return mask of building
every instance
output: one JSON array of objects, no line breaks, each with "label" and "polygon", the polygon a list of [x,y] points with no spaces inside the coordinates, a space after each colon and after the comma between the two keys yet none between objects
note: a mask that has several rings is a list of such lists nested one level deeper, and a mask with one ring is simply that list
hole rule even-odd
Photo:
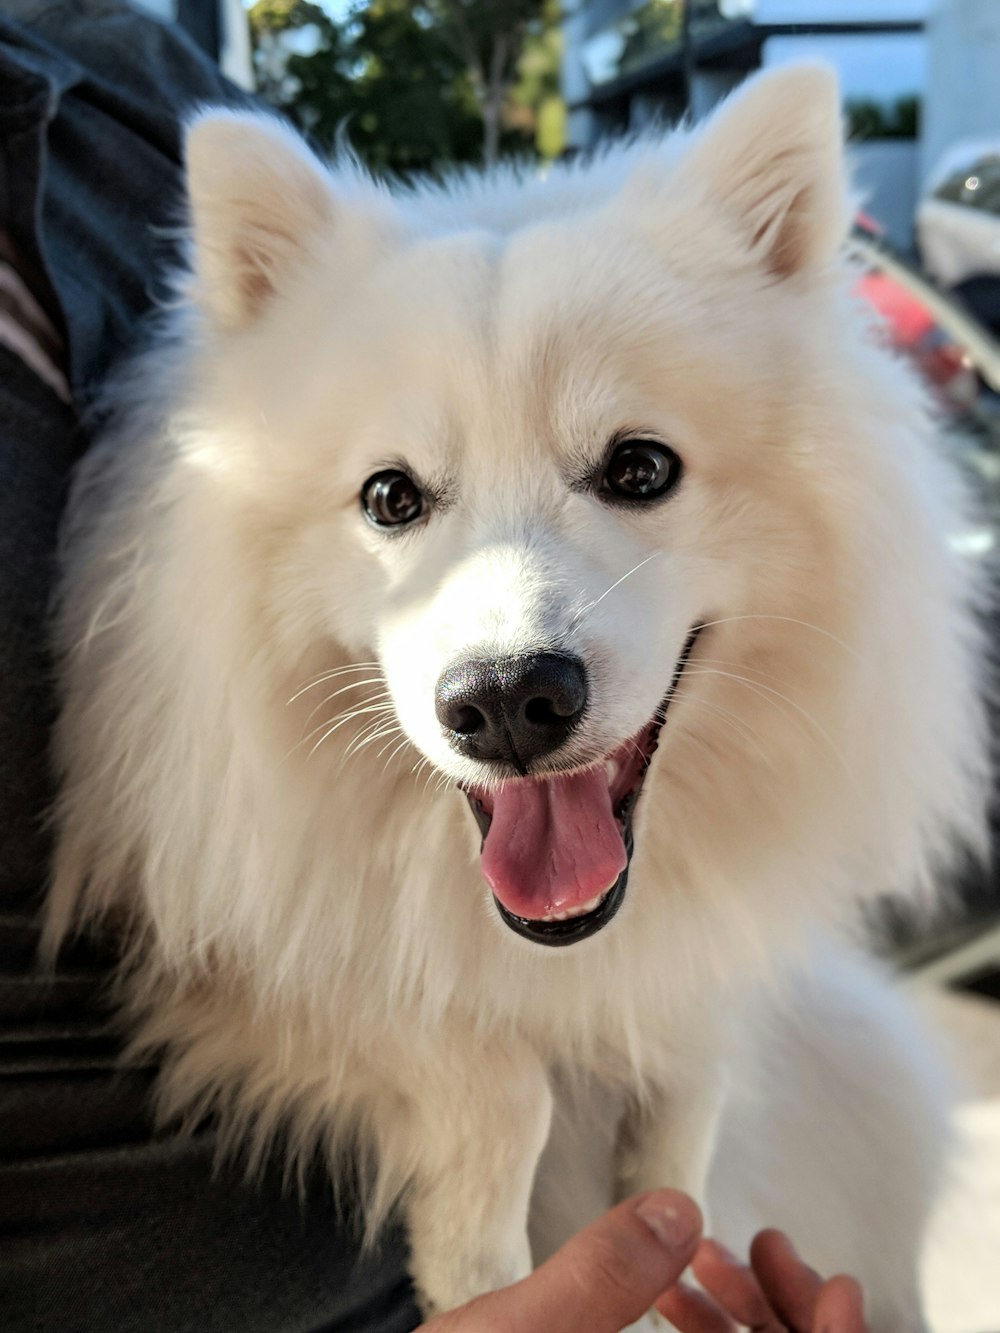
[{"label": "building", "polygon": [[688,109],[698,119],[751,72],[802,58],[822,58],[837,67],[850,123],[877,133],[855,149],[855,172],[865,206],[901,248],[910,249],[921,162],[915,110],[925,91],[928,65],[928,13],[933,0],[689,0],[687,7],[682,0],[575,0],[565,18],[564,92],[569,110],[569,138],[574,147],[587,147],[605,134],[639,129],[656,120],[672,124]]},{"label": "building", "polygon": [[926,21],[930,0],[691,0],[686,7],[682,0],[576,0],[567,11],[564,90],[570,110],[572,142],[581,147],[605,131],[641,127],[653,114],[675,119],[689,105],[698,116],[753,70],[806,55],[827,59],[839,69],[846,98],[889,104],[896,98],[918,95],[926,76]]}]

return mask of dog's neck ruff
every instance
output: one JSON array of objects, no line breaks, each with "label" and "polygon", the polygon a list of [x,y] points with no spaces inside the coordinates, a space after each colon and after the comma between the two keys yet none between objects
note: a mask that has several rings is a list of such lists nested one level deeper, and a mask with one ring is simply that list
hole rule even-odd
[{"label": "dog's neck ruff", "polygon": [[468,788],[466,794],[483,835],[482,871],[491,888],[502,920],[516,932],[537,943],[562,947],[596,933],[612,919],[623,902],[633,847],[632,817],[671,702],[702,625],[691,630],[680,656],[670,688],[653,718],[642,730],[594,766],[573,772],[513,781],[496,790]]}]

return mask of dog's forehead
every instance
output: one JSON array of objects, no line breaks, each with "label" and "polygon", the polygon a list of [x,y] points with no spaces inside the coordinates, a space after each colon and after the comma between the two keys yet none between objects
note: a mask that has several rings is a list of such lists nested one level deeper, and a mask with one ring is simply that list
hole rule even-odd
[{"label": "dog's forehead", "polygon": [[335,347],[322,335],[313,340],[314,356],[301,371],[316,388],[320,420],[337,422],[336,440],[341,459],[350,459],[349,484],[386,467],[403,466],[458,498],[499,486],[538,486],[544,472],[565,481],[583,477],[599,463],[612,439],[626,432],[647,433],[682,447],[692,434],[727,449],[745,434],[748,421],[767,415],[756,401],[766,383],[767,339],[758,302],[754,303],[753,340],[742,337],[735,297],[726,304],[726,320],[709,308],[704,282],[687,272],[683,254],[666,257],[629,233],[622,220],[570,215],[499,233],[477,227],[415,231],[360,280],[347,300],[329,302],[325,318],[335,325]]},{"label": "dog's forehead", "polygon": [[[591,433],[597,438],[642,413],[641,369],[652,316],[669,305],[649,293],[646,313],[638,314],[633,292],[623,293],[621,279],[612,271],[583,284],[586,257],[572,251],[585,234],[568,220],[500,236],[481,230],[417,239],[385,263],[362,294],[363,308],[349,318],[355,355],[364,365],[363,380],[376,373],[372,393],[377,414],[411,427],[418,448],[421,440],[441,453],[474,439],[478,456],[502,462],[529,444],[581,449]],[[643,274],[644,291],[652,285]]]},{"label": "dog's forehead", "polygon": [[[681,300],[690,304],[691,295],[679,271],[621,227],[610,227],[592,217],[568,214],[501,233],[472,227],[415,238],[387,261],[376,277],[376,299],[406,336],[409,347],[430,350],[436,338],[460,337],[467,352],[478,350],[489,357],[491,375],[498,379],[529,367],[535,374],[546,365],[573,364],[583,355],[600,358],[602,349],[647,339],[655,322],[670,327],[672,311]],[[411,337],[415,326],[425,330],[422,342]]]}]

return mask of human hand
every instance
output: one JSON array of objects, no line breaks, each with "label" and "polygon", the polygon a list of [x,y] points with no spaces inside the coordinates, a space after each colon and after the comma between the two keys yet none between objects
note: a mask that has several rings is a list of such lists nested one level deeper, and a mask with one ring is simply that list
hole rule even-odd
[{"label": "human hand", "polygon": [[778,1230],[761,1231],[752,1243],[749,1265],[744,1265],[724,1247],[712,1240],[701,1241],[691,1266],[703,1290],[679,1283],[659,1298],[655,1305],[681,1333],[733,1333],[742,1326],[760,1333],[867,1333],[860,1285],[851,1277],[839,1275],[825,1281],[800,1259],[790,1241]]},{"label": "human hand", "polygon": [[569,1240],[555,1255],[520,1282],[480,1297],[421,1326],[419,1333],[616,1333],[645,1314],[664,1291],[675,1283],[692,1259],[701,1236],[702,1217],[694,1201],[674,1190],[660,1190],[634,1197],[617,1206]]},{"label": "human hand", "polygon": [[[683,1333],[733,1333],[741,1325],[765,1333],[866,1333],[860,1288],[853,1278],[838,1276],[825,1281],[804,1264],[782,1232],[760,1232],[751,1248],[750,1265],[743,1265],[717,1242],[701,1239],[701,1217],[696,1205],[685,1194],[663,1189],[635,1197],[613,1209],[570,1240],[558,1253],[521,1282],[478,1298],[421,1326],[421,1333],[618,1333],[654,1306]],[[683,1269],[691,1262],[703,1292],[678,1282]]]}]

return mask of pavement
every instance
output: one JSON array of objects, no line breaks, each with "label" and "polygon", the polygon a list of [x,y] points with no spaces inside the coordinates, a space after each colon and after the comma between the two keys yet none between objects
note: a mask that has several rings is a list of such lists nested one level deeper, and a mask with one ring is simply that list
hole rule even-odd
[{"label": "pavement", "polygon": [[958,1144],[952,1179],[933,1219],[924,1256],[923,1279],[928,1319],[932,1333],[1000,1333],[1000,1002],[935,989],[924,996],[933,1016],[950,1043],[966,1090],[953,1115]]}]

